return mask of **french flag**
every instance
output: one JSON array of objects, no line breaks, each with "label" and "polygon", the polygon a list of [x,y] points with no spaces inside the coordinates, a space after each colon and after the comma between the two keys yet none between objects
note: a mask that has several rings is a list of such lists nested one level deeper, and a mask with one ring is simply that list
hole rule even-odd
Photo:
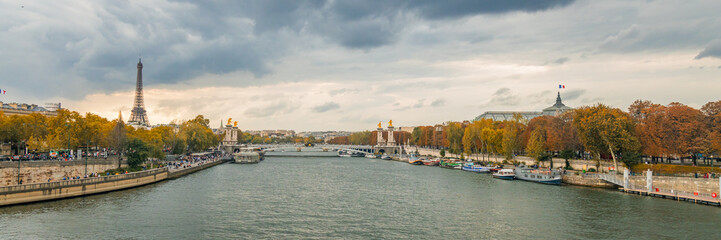
[{"label": "french flag", "polygon": [[565,85],[559,85],[559,89],[565,89]]}]

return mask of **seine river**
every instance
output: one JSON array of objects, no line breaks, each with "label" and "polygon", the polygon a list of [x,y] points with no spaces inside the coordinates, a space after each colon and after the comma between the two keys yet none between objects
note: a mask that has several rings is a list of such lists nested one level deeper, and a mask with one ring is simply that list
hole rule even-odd
[{"label": "seine river", "polygon": [[689,239],[694,238],[721,239],[721,208],[625,194],[616,191],[567,186],[550,186],[519,181],[494,180],[490,175],[364,158],[315,157],[309,158],[269,157],[258,165],[224,164],[174,180],[129,190],[78,198],[19,206],[0,208],[0,239],[268,239],[328,238],[337,239],[638,239]]}]

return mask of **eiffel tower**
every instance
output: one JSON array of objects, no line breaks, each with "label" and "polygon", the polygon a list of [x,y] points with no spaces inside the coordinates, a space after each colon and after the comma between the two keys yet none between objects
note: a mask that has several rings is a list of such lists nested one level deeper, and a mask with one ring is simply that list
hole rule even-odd
[{"label": "eiffel tower", "polygon": [[134,104],[128,124],[131,125],[143,126],[148,127],[149,123],[144,105],[143,91],[142,74],[142,70],[143,66],[140,59],[137,65],[137,73],[136,92]]}]

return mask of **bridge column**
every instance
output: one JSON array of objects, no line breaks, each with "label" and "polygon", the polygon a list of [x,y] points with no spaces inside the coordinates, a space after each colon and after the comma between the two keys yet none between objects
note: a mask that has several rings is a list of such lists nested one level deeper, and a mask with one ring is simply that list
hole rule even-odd
[{"label": "bridge column", "polygon": [[629,169],[627,168],[624,169],[624,175],[623,173],[624,180],[623,185],[624,189],[628,190],[629,188]]},{"label": "bridge column", "polygon": [[647,178],[646,181],[647,191],[650,192],[648,193],[653,192],[652,189],[653,186],[652,181],[652,172],[649,168],[646,173]]}]

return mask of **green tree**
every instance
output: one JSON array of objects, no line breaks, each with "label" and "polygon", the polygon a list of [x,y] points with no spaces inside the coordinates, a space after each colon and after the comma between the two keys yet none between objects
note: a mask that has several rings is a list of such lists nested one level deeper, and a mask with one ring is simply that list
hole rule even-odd
[{"label": "green tree", "polygon": [[641,156],[638,152],[632,151],[626,151],[621,154],[621,160],[630,171],[633,167],[641,162]]},{"label": "green tree", "polygon": [[565,161],[565,168],[567,169],[571,169],[570,166],[569,159],[570,159],[576,156],[576,155],[573,150],[567,149],[564,150],[559,153],[559,157],[563,158]]},{"label": "green tree", "polygon": [[142,140],[138,138],[132,138],[127,141],[128,152],[127,156],[128,160],[127,161],[130,168],[136,168],[145,162],[150,155],[150,150],[147,144]]}]

